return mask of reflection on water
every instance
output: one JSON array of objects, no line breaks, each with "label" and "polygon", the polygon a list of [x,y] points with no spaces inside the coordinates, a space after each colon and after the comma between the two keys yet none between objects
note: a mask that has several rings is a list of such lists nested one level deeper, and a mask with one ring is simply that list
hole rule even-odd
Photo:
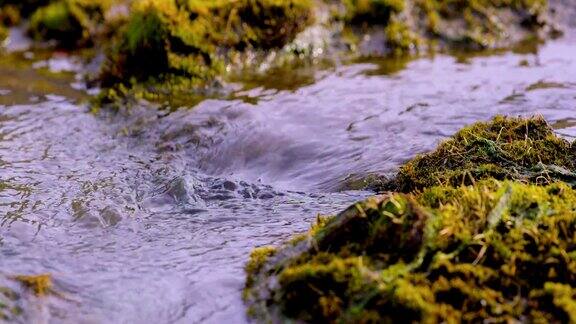
[{"label": "reflection on water", "polygon": [[169,115],[144,105],[127,114],[93,116],[77,101],[82,97],[66,85],[71,80],[49,79],[47,89],[35,82],[46,76],[29,66],[1,68],[12,73],[10,78],[0,77],[0,105],[0,285],[15,285],[7,278],[12,274],[48,272],[54,274],[56,295],[41,299],[26,295],[20,302],[25,309],[24,322],[198,322],[245,322],[240,294],[243,283],[242,265],[252,247],[282,241],[291,233],[305,229],[318,212],[331,213],[369,194],[365,192],[336,192],[348,176],[390,172],[414,154],[432,149],[437,142],[466,124],[498,114],[517,115],[543,114],[563,136],[576,137],[574,113],[576,99],[576,43],[563,40],[542,46],[538,53],[500,53],[463,59],[443,55],[407,61],[367,61],[304,73],[287,81],[281,89],[271,89],[255,77],[235,94],[235,100],[206,100],[193,109],[181,109]]}]

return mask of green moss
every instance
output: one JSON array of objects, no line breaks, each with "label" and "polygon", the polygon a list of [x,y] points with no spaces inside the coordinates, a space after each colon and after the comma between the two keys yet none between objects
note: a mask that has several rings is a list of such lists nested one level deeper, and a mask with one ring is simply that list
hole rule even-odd
[{"label": "green moss", "polygon": [[46,5],[52,1],[50,0],[0,0],[0,8],[5,9],[3,8],[10,7],[16,10],[19,14],[19,16],[27,17],[33,13],[36,10],[41,7]]},{"label": "green moss", "polygon": [[[276,248],[271,246],[265,246],[263,247],[257,248],[252,251],[248,262],[245,267],[246,273],[258,273],[261,269],[270,256],[274,255],[276,251]],[[250,286],[254,283],[251,277],[248,277],[245,285]]]},{"label": "green moss", "polygon": [[280,248],[264,265],[249,269],[253,282],[244,295],[251,308],[251,314],[261,321],[273,321],[279,317],[314,322],[409,322],[566,321],[574,316],[574,296],[576,281],[576,260],[573,249],[576,244],[576,192],[563,182],[544,186],[490,180],[477,182],[475,186],[449,187],[434,187],[417,194],[393,194],[375,197],[355,205],[327,222],[306,240]]},{"label": "green moss", "polygon": [[[536,31],[546,24],[544,14],[547,8],[547,0],[454,0],[450,1],[438,0],[341,0],[343,10],[335,10],[335,16],[353,26],[374,26],[375,31],[384,26],[387,39],[387,45],[394,54],[410,52],[417,48],[436,49],[453,48],[473,49],[496,48],[510,45],[521,40],[527,36],[536,35]],[[428,46],[414,46],[424,44]]]},{"label": "green moss", "polygon": [[489,122],[481,122],[462,129],[449,139],[441,143],[434,152],[418,156],[401,167],[396,179],[386,185],[381,189],[408,192],[437,185],[467,185],[484,178],[509,179],[534,183],[548,183],[561,180],[576,184],[576,176],[573,172],[576,168],[576,151],[569,142],[556,136],[551,128],[541,116],[527,119],[498,116]]},{"label": "green moss", "polygon": [[393,13],[399,13],[405,9],[405,0],[345,0],[343,1],[346,11],[344,17],[345,20],[354,24],[363,24],[365,23],[387,25]]},{"label": "green moss", "polygon": [[392,53],[396,55],[409,54],[416,51],[422,41],[418,35],[409,28],[406,24],[396,20],[392,20],[386,27],[385,32],[387,42],[387,46],[392,50]]},{"label": "green moss", "polygon": [[312,3],[308,0],[249,0],[233,1],[215,0],[207,1],[141,0],[134,3],[132,9],[133,13],[108,52],[107,59],[101,77],[105,86],[121,83],[129,84],[132,78],[137,82],[149,82],[156,86],[162,84],[168,92],[174,92],[180,89],[190,89],[191,84],[197,87],[212,81],[224,71],[224,64],[235,51],[243,51],[248,48],[261,49],[279,48],[291,40],[311,22]]},{"label": "green moss", "polygon": [[456,0],[452,1],[434,0],[415,0],[415,8],[424,15],[420,24],[429,35],[453,45],[463,45],[467,47],[480,48],[494,47],[502,39],[510,36],[510,28],[536,29],[543,24],[542,15],[547,7],[547,0]]},{"label": "green moss", "polygon": [[4,41],[9,35],[9,32],[7,28],[1,25],[0,26],[0,43]]},{"label": "green moss", "polygon": [[57,41],[60,46],[69,47],[75,47],[89,45],[93,39],[95,33],[96,25],[102,22],[105,9],[109,5],[109,1],[103,0],[58,0],[36,10],[31,17],[28,32],[34,39],[44,41],[53,40]]}]

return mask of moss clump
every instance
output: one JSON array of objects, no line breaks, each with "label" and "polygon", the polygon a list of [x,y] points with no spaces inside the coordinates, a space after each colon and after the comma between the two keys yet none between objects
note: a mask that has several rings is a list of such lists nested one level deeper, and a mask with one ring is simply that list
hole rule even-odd
[{"label": "moss clump", "polygon": [[53,40],[57,41],[60,46],[69,47],[76,47],[89,45],[92,41],[95,35],[96,25],[103,22],[104,12],[109,5],[109,1],[103,0],[62,0],[55,1],[35,11],[31,17],[28,32],[34,39],[44,41]]},{"label": "moss clump", "polygon": [[[257,248],[252,251],[248,262],[245,267],[245,271],[249,274],[258,273],[269,258],[275,254],[277,248],[270,246],[266,246]],[[253,283],[253,278],[249,276],[246,283],[247,286],[251,286]]]},{"label": "moss clump", "polygon": [[406,24],[396,20],[392,20],[386,27],[385,32],[387,42],[387,46],[391,49],[393,54],[397,55],[408,54],[417,50],[422,42],[422,39],[406,25]]},{"label": "moss clump", "polygon": [[1,25],[0,26],[0,43],[4,41],[9,35],[9,32],[7,28]]},{"label": "moss clump", "polygon": [[456,0],[452,1],[434,0],[415,0],[415,7],[423,16],[421,23],[424,30],[430,35],[449,43],[454,43],[484,48],[494,46],[500,39],[505,37],[511,27],[533,29],[542,26],[542,15],[547,9],[547,0]]},{"label": "moss clump", "polygon": [[547,0],[453,0],[449,1],[439,0],[341,0],[341,10],[335,10],[335,16],[352,26],[368,26],[375,25],[375,31],[384,26],[387,46],[392,53],[406,53],[409,47],[412,52],[416,49],[478,49],[504,47],[520,41],[526,37],[536,35],[546,24],[544,16],[547,8]]},{"label": "moss clump", "polygon": [[551,128],[541,116],[527,119],[498,116],[489,122],[480,122],[459,131],[449,139],[441,143],[434,152],[418,156],[401,167],[396,179],[385,185],[382,189],[408,192],[437,185],[449,185],[453,186],[473,184],[477,180],[488,178],[517,180],[522,182],[547,183],[562,179],[576,185],[576,176],[573,172],[576,168],[576,151],[569,142],[556,136]]},{"label": "moss clump", "polygon": [[344,19],[348,22],[355,24],[367,24],[365,23],[387,25],[393,14],[401,12],[405,9],[405,0],[344,0],[343,2],[345,9]]},{"label": "moss clump", "polygon": [[17,25],[20,21],[21,20],[20,13],[17,7],[13,5],[6,5],[2,7],[0,7],[0,25],[4,26],[8,26],[8,27]]},{"label": "moss clump", "polygon": [[39,8],[48,4],[54,0],[0,0],[0,7],[3,11],[6,8],[12,8],[8,10],[17,12],[19,16],[26,17],[30,16],[33,12]]},{"label": "moss clump", "polygon": [[39,275],[18,275],[13,278],[18,281],[28,288],[32,290],[36,296],[43,296],[50,292],[52,288],[52,280],[50,274],[43,274]]},{"label": "moss clump", "polygon": [[263,321],[289,318],[311,322],[474,322],[491,321],[504,322],[527,321],[564,322],[575,317],[573,298],[576,292],[576,213],[576,192],[564,182],[541,186],[505,181],[488,180],[479,182],[474,186],[450,187],[433,187],[416,194],[392,194],[372,198],[356,204],[326,223],[306,238],[280,249],[261,266],[248,268],[253,281],[245,293],[252,315]]},{"label": "moss clump", "polygon": [[107,58],[101,77],[105,86],[123,83],[152,81],[157,85],[161,83],[169,85],[171,92],[179,88],[189,89],[191,85],[205,84],[223,72],[225,62],[231,53],[249,48],[260,49],[278,48],[290,41],[312,21],[312,5],[310,0],[243,0],[235,1],[215,0],[207,1],[141,0],[133,3],[131,17],[122,30],[108,53]]}]

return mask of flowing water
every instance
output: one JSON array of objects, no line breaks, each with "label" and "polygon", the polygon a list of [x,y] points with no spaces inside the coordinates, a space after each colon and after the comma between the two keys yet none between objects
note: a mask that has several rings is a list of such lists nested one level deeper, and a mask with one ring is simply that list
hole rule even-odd
[{"label": "flowing water", "polygon": [[[333,213],[371,193],[362,191],[339,191],[349,178],[374,173],[392,173],[402,162],[428,149],[466,124],[488,119],[496,114],[517,115],[543,114],[563,136],[576,138],[576,41],[569,36],[532,49],[473,56],[439,55],[411,60],[387,60],[360,62],[307,71],[293,78],[275,77],[269,82],[248,82],[229,100],[205,100],[195,107],[169,112],[143,103],[128,113],[91,114],[83,101],[87,98],[70,73],[52,70],[75,70],[73,62],[60,55],[47,59],[17,60],[13,54],[0,61],[0,284],[22,291],[9,277],[15,274],[52,273],[56,294],[39,299],[23,292],[24,322],[46,323],[241,323],[247,321],[241,298],[244,264],[252,247],[281,242],[296,232],[305,230],[319,213]],[[273,80],[285,80],[279,90]]]}]

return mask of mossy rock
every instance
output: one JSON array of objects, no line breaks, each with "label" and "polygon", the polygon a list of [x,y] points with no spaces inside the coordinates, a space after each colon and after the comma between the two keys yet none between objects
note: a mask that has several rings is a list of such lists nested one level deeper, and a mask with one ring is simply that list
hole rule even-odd
[{"label": "mossy rock", "polygon": [[[188,88],[190,83],[202,85],[213,80],[224,72],[224,64],[231,53],[244,51],[248,48],[266,50],[282,47],[312,22],[312,2],[308,0],[212,0],[208,1],[140,0],[133,3],[131,16],[107,53],[107,60],[100,77],[105,86],[121,83],[130,84],[130,80],[168,84],[169,92],[182,88]],[[180,81],[184,81],[185,85],[181,86]]]},{"label": "mossy rock", "polygon": [[387,25],[392,15],[403,11],[406,5],[404,0],[343,0],[345,10],[344,19],[348,22],[354,24],[374,24]]},{"label": "mossy rock", "polygon": [[31,15],[35,11],[39,8],[47,5],[55,0],[0,0],[0,8],[10,7],[17,10],[19,14],[23,17],[27,17]]},{"label": "mossy rock", "polygon": [[300,236],[283,247],[256,251],[247,268],[248,279],[244,295],[251,316],[259,322],[278,322],[290,320],[319,323],[354,322],[370,323],[441,322],[561,322],[576,321],[575,303],[576,289],[576,191],[563,182],[542,186],[508,181],[484,180],[472,186],[451,187],[441,186],[410,194],[395,193],[374,197],[354,205],[335,217],[321,219],[309,234]]},{"label": "mossy rock", "polygon": [[455,0],[451,1],[437,0],[341,0],[341,10],[335,10],[335,17],[342,20],[348,25],[353,27],[360,26],[365,27],[360,33],[366,32],[366,27],[373,26],[373,33],[384,27],[387,41],[385,45],[392,54],[414,53],[418,50],[455,49],[483,49],[509,46],[527,37],[538,35],[547,24],[547,0]]},{"label": "mossy rock", "polygon": [[418,156],[401,167],[396,178],[379,189],[408,192],[438,185],[448,185],[455,186],[472,184],[479,180],[488,178],[517,180],[523,182],[544,184],[560,180],[576,186],[576,150],[570,142],[555,135],[552,129],[542,117],[524,118],[514,118],[498,116],[489,122],[480,122],[464,128],[438,146],[435,151]]},{"label": "mossy rock", "polygon": [[52,40],[57,41],[58,45],[71,48],[86,46],[91,45],[98,24],[102,24],[105,9],[110,5],[110,1],[104,0],[62,0],[55,1],[35,11],[31,17],[28,29],[29,34],[36,40],[41,41],[48,41]]},{"label": "mossy rock", "polygon": [[14,26],[20,23],[21,19],[19,8],[14,5],[10,5],[0,6],[0,25],[4,26],[5,27],[9,27]]},{"label": "mossy rock", "polygon": [[534,32],[546,24],[544,16],[547,10],[548,0],[456,0],[452,1],[434,0],[415,0],[415,7],[422,17],[418,26],[430,36],[438,39],[452,46],[461,46],[475,48],[482,48],[495,47],[501,40],[514,35],[519,30]]},{"label": "mossy rock", "polygon": [[4,26],[0,25],[0,43],[4,41],[9,35],[9,30]]}]

